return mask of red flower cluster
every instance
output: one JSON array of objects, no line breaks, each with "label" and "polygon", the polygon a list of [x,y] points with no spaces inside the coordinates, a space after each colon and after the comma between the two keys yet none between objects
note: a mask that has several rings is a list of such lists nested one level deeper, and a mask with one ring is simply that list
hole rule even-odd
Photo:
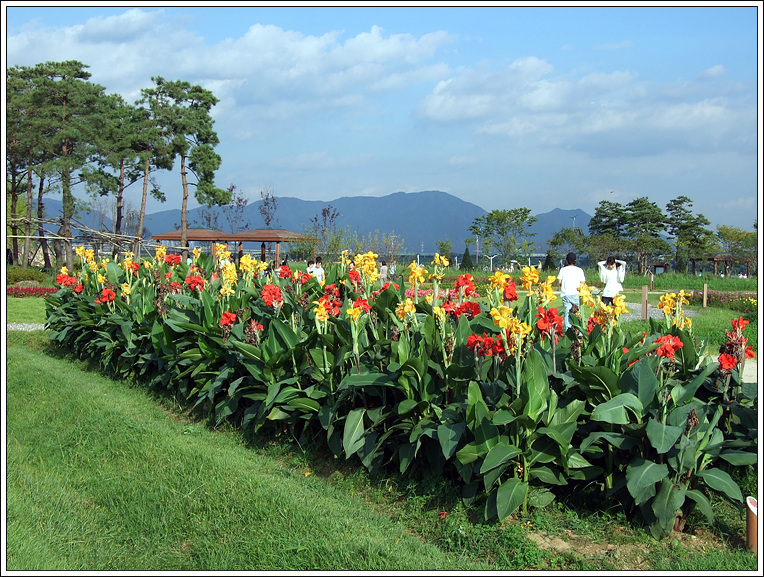
[{"label": "red flower cluster", "polygon": [[222,317],[219,325],[222,327],[229,326],[235,322],[237,318],[235,314],[227,311],[222,313]]},{"label": "red flower cluster", "polygon": [[276,306],[277,303],[283,303],[283,298],[280,287],[277,285],[272,284],[268,284],[263,287],[261,292],[261,296],[267,306]]},{"label": "red flower cluster", "polygon": [[180,263],[181,259],[181,255],[177,254],[166,254],[164,260],[165,264],[169,265],[170,266],[174,266]]},{"label": "red flower cluster", "polygon": [[191,275],[186,277],[185,282],[187,286],[192,292],[196,289],[203,290],[205,286],[205,281],[201,276],[197,275]]},{"label": "red flower cluster", "polygon": [[[6,291],[7,297],[19,298],[30,297],[46,297],[57,292],[58,289],[50,287],[19,287],[13,286],[11,287],[7,287]],[[75,292],[79,292],[82,290],[82,285],[78,285],[79,291],[75,288]]]},{"label": "red flower cluster", "polygon": [[[391,286],[391,282],[386,282],[379,290],[375,291],[372,292],[372,296],[376,297],[377,296],[381,293],[386,290]],[[395,291],[399,291],[399,286],[397,283],[393,283],[392,285]]]},{"label": "red flower cluster", "polygon": [[359,271],[356,269],[351,269],[347,271],[348,277],[352,284],[355,291],[359,290],[361,285],[361,277]]},{"label": "red flower cluster", "polygon": [[288,265],[282,265],[279,270],[278,274],[278,278],[292,278],[292,272]]},{"label": "red flower cluster", "polygon": [[362,308],[365,313],[369,312],[371,307],[370,306],[367,300],[359,296],[353,304],[353,308]]},{"label": "red flower cluster", "polygon": [[77,284],[77,277],[62,274],[58,274],[56,278],[56,283],[64,287],[69,287]]},{"label": "red flower cluster", "polygon": [[300,272],[299,275],[298,282],[299,280],[300,284],[304,286],[310,279],[312,275],[309,275],[311,274],[304,272]]},{"label": "red flower cluster", "polygon": [[658,356],[669,358],[673,362],[676,350],[680,349],[683,345],[681,339],[672,335],[666,335],[654,341],[662,344],[655,352]]},{"label": "red flower cluster", "polygon": [[112,289],[108,288],[103,288],[100,298],[96,298],[94,302],[97,304],[104,304],[111,303],[115,300],[116,294]]},{"label": "red flower cluster", "polygon": [[454,284],[456,289],[458,289],[465,296],[470,296],[476,293],[475,287],[473,281],[473,277],[469,273],[465,273],[457,278]]},{"label": "red flower cluster", "polygon": [[179,294],[182,290],[183,286],[180,282],[174,281],[169,283],[170,287],[170,292],[174,294]]},{"label": "red flower cluster", "polygon": [[563,326],[563,318],[556,313],[558,313],[557,308],[551,307],[545,311],[540,305],[536,316],[539,320],[537,321],[536,326],[540,333],[541,340],[543,341],[546,336],[554,335],[554,341],[556,345],[563,334],[562,328]]},{"label": "red flower cluster", "polygon": [[[733,330],[725,332],[728,340],[720,349],[719,361],[723,369],[729,370],[746,359],[755,357],[752,346],[747,345],[748,339],[742,333],[750,322],[740,317],[731,321]],[[725,357],[730,357],[735,363],[730,367],[724,365],[730,365],[731,361]],[[725,356],[724,363],[721,358]]]},{"label": "red flower cluster", "polygon": [[335,298],[331,295],[326,294],[319,298],[318,303],[321,306],[326,310],[328,314],[334,317],[339,316],[342,304],[342,302],[339,298]]},{"label": "red flower cluster", "polygon": [[514,280],[510,278],[509,282],[504,286],[504,300],[509,301],[515,301],[519,299],[516,289],[516,285]]},{"label": "red flower cluster", "polygon": [[483,332],[483,336],[479,336],[474,333],[468,337],[467,344],[467,348],[472,351],[477,355],[483,357],[488,357],[493,354],[501,357],[506,356],[501,334],[499,334],[494,337],[489,336]]},{"label": "red flower cluster", "polygon": [[737,363],[737,359],[733,356],[727,353],[723,353],[719,355],[718,360],[722,369],[730,371],[736,367]]},{"label": "red flower cluster", "polygon": [[446,313],[455,318],[457,318],[463,314],[470,320],[482,312],[481,311],[479,304],[473,301],[466,301],[459,305],[449,300],[442,307]]},{"label": "red flower cluster", "polygon": [[137,274],[140,268],[140,264],[136,262],[131,262],[125,270],[127,271],[125,272],[130,272],[134,275],[138,275]]}]

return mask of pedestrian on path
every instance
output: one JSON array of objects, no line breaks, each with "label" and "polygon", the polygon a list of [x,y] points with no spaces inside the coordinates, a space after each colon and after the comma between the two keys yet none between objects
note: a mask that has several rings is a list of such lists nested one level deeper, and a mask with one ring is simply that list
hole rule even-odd
[{"label": "pedestrian on path", "polygon": [[602,293],[601,301],[606,305],[611,305],[615,296],[619,293],[623,291],[622,283],[625,277],[626,262],[621,260],[617,260],[614,256],[610,256],[605,260],[598,262],[600,280],[605,283]]},{"label": "pedestrian on path", "polygon": [[557,277],[557,281],[561,286],[561,296],[564,308],[564,330],[566,331],[570,327],[569,316],[570,312],[574,305],[577,307],[580,305],[580,299],[578,291],[581,284],[586,282],[584,271],[576,265],[577,258],[575,253],[569,252],[566,256],[566,266],[562,267]]}]

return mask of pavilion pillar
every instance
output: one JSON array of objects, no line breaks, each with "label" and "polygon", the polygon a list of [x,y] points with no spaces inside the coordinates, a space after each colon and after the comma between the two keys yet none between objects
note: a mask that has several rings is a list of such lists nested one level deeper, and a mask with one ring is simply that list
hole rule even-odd
[{"label": "pavilion pillar", "polygon": [[262,242],[261,245],[261,260],[262,262],[266,262],[266,251],[265,242]]},{"label": "pavilion pillar", "polygon": [[280,253],[280,242],[276,242],[275,245],[275,268],[279,268],[281,264]]}]

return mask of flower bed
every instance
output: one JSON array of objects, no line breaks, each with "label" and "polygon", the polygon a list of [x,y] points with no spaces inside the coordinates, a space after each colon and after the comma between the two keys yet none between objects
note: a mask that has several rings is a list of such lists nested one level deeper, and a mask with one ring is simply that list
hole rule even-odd
[{"label": "flower bed", "polygon": [[24,287],[13,286],[7,287],[6,291],[7,297],[19,298],[36,297],[41,297],[43,298],[55,293],[59,290],[58,288],[44,287]]},{"label": "flower bed", "polygon": [[[707,305],[721,307],[740,312],[747,313],[757,311],[758,304],[757,299],[758,295],[754,292],[735,292],[707,291]],[[693,291],[689,297],[690,304],[696,306],[702,306],[703,302],[703,291]]]},{"label": "flower bed", "polygon": [[[563,332],[561,313],[552,306],[554,276],[543,279],[534,267],[524,268],[517,281],[502,271],[491,276],[479,298],[471,275],[460,275],[448,289],[440,286],[448,261],[436,255],[429,270],[412,262],[407,279],[377,289],[379,276],[374,253],[343,259],[327,268],[325,283],[285,266],[266,276],[267,264],[246,256],[235,266],[224,246],[218,245],[216,259],[195,250],[191,265],[158,249],[154,258],[135,263],[129,254],[120,262],[94,262],[92,254],[78,248],[83,270],[76,277],[63,268],[57,278],[61,289],[48,299],[47,318],[51,340],[81,356],[96,359],[109,372],[176,393],[218,423],[228,420],[244,428],[289,430],[303,444],[325,444],[338,458],[355,459],[376,474],[394,470],[412,476],[439,474],[463,486],[466,499],[482,505],[485,518],[504,518],[521,509],[546,506],[562,493],[601,485],[603,498],[641,512],[657,537],[681,528],[692,507],[711,513],[710,492],[742,504],[742,493],[725,468],[756,463],[756,385],[742,382],[740,369],[751,352],[743,335],[744,321],[736,320],[722,363],[697,354],[691,326],[682,309],[689,301],[684,292],[662,296],[663,319],[650,319],[650,333],[629,334],[618,321],[627,311],[622,295],[606,307],[582,285],[580,306],[570,314],[571,327]],[[433,282],[431,292],[419,289],[426,280]]]}]

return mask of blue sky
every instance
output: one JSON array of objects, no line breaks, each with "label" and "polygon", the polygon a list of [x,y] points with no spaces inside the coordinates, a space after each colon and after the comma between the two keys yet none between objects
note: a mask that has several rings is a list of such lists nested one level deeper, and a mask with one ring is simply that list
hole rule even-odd
[{"label": "blue sky", "polygon": [[[592,215],[601,200],[627,202],[645,196],[662,207],[681,194],[694,199],[693,210],[716,224],[751,229],[760,209],[762,173],[757,144],[761,141],[761,63],[757,61],[761,28],[761,2],[740,3],[733,7],[597,7],[561,6],[407,7],[379,6],[339,7],[205,7],[193,3],[180,7],[145,6],[49,7],[5,1],[6,66],[73,59],[88,65],[92,81],[134,103],[154,76],[200,84],[221,100],[212,110],[223,163],[215,179],[219,187],[234,185],[254,202],[265,188],[278,196],[330,202],[342,196],[381,196],[400,191],[442,190],[489,210],[528,207],[534,215],[557,208],[582,209]],[[179,176],[165,173],[159,180],[169,199],[165,206],[153,201],[148,211],[180,207]],[[128,192],[137,209],[140,190]]]}]

